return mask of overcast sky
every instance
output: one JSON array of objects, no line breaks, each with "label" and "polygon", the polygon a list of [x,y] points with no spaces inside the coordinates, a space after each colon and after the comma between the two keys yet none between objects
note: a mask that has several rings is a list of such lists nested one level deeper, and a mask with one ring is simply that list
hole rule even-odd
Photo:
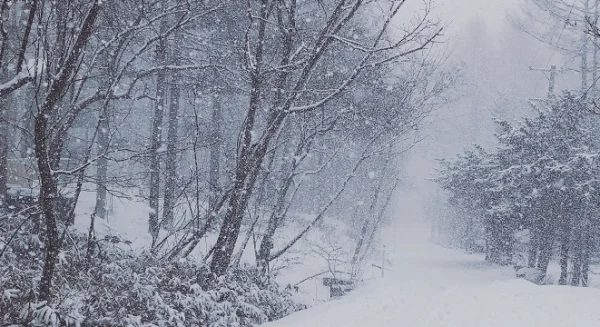
[{"label": "overcast sky", "polygon": [[[508,16],[520,13],[522,0],[434,0],[434,12],[448,28],[445,33],[446,45],[453,51],[450,66],[462,61],[465,65],[464,77],[463,98],[458,101],[442,106],[423,127],[423,135],[426,139],[409,157],[405,163],[407,178],[412,179],[412,185],[418,189],[436,187],[424,180],[433,176],[437,163],[435,159],[452,156],[474,143],[485,143],[493,139],[494,127],[492,120],[498,113],[492,112],[501,97],[525,101],[526,97],[536,97],[545,95],[548,82],[543,74],[529,71],[529,65],[547,65],[549,53],[545,53],[544,46],[515,28],[508,20]],[[482,45],[484,58],[473,57],[473,36],[482,31],[473,31],[468,22],[476,18],[484,21],[486,37]],[[521,115],[522,106],[516,105],[509,106],[508,110],[514,109],[514,113],[504,112],[505,116],[517,118]],[[472,129],[478,129],[479,138],[473,139]],[[473,119],[473,110],[479,110],[478,119]],[[482,70],[480,66],[489,66],[488,70]],[[420,0],[410,0],[416,4]]]},{"label": "overcast sky", "polygon": [[507,11],[513,12],[519,9],[520,0],[435,0],[436,13],[446,22],[450,22],[452,31],[459,30],[471,18],[475,16],[479,16],[483,18],[488,22],[490,28],[500,28],[502,24],[505,20]]}]

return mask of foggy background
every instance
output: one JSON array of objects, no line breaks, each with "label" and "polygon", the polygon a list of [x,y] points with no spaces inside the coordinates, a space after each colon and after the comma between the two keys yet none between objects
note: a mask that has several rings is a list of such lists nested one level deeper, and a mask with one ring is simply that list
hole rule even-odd
[{"label": "foggy background", "polygon": [[[421,127],[422,142],[406,156],[403,163],[405,187],[400,193],[397,212],[406,217],[417,215],[430,202],[435,202],[436,184],[427,180],[436,175],[437,159],[453,157],[475,143],[490,147],[494,141],[494,129],[493,118],[516,120],[531,114],[528,99],[546,98],[548,90],[548,73],[530,70],[530,66],[536,68],[549,68],[552,64],[560,68],[577,67],[578,63],[566,57],[559,51],[544,43],[537,40],[531,35],[519,28],[519,22],[529,22],[524,12],[531,5],[524,0],[445,0],[434,3],[433,13],[445,23],[444,44],[436,49],[448,57],[445,66],[461,68],[461,78],[452,99],[431,115]],[[579,73],[572,71],[566,71],[557,75],[555,92],[558,93],[565,89],[577,89],[580,84]],[[536,31],[542,31],[541,27],[534,27]],[[543,20],[542,13],[536,13]]]}]

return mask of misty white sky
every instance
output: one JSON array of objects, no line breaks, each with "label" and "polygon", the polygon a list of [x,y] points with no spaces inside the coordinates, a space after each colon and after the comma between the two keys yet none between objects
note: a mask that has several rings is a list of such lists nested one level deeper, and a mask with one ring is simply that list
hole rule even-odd
[{"label": "misty white sky", "polygon": [[[523,0],[434,0],[434,14],[448,27],[445,33],[446,45],[452,52],[449,65],[463,63],[465,68],[463,79],[462,95],[459,100],[442,107],[423,127],[422,133],[425,139],[421,145],[407,157],[405,163],[407,184],[413,186],[415,192],[429,192],[436,188],[425,180],[435,175],[436,159],[452,156],[475,143],[482,144],[493,142],[494,128],[492,117],[517,119],[526,115],[528,97],[544,97],[547,91],[547,77],[540,73],[529,71],[529,66],[545,66],[551,64],[561,65],[560,56],[547,47],[516,28],[508,19],[508,15],[518,16],[523,5]],[[557,83],[557,91],[563,87],[565,78]],[[480,55],[474,54],[476,46],[482,48]],[[507,99],[512,101],[507,107],[500,106]],[[472,28],[474,23],[482,29]]]},{"label": "misty white sky", "polygon": [[450,22],[450,27],[452,32],[458,30],[468,22],[473,16],[479,16],[487,21],[490,28],[500,28],[506,17],[506,12],[519,10],[519,6],[520,0],[436,0],[436,13],[446,22]]}]

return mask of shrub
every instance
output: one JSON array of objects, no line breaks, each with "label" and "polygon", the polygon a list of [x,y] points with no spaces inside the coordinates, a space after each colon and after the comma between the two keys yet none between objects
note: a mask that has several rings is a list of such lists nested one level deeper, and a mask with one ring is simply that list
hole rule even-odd
[{"label": "shrub", "polygon": [[291,301],[291,294],[278,286],[270,276],[264,276],[254,269],[240,269],[216,279],[204,264],[189,260],[171,261],[160,260],[149,254],[137,254],[121,248],[110,242],[99,242],[92,258],[85,258],[86,236],[77,233],[65,234],[55,277],[55,300],[49,304],[37,301],[37,283],[41,274],[42,260],[44,251],[43,244],[27,223],[21,224],[23,218],[13,218],[0,221],[0,270],[0,319],[1,325],[32,326],[242,326],[252,326],[278,319],[304,307]]}]

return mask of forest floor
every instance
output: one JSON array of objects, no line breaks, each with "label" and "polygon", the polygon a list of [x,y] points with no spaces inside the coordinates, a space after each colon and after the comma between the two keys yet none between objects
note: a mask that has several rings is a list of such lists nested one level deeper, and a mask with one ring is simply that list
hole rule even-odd
[{"label": "forest floor", "polygon": [[294,327],[298,326],[325,327],[333,326],[356,327],[380,326],[423,327],[487,327],[496,326],[529,327],[541,326],[548,327],[577,327],[600,326],[600,312],[597,307],[600,302],[600,288],[578,288],[567,286],[540,286],[514,277],[514,271],[508,267],[499,267],[486,264],[481,256],[466,254],[458,250],[442,248],[428,242],[429,230],[425,224],[416,222],[404,222],[393,228],[388,229],[388,239],[393,246],[389,251],[390,260],[396,264],[385,273],[385,278],[369,281],[343,298],[322,304],[269,324],[264,327]]}]

